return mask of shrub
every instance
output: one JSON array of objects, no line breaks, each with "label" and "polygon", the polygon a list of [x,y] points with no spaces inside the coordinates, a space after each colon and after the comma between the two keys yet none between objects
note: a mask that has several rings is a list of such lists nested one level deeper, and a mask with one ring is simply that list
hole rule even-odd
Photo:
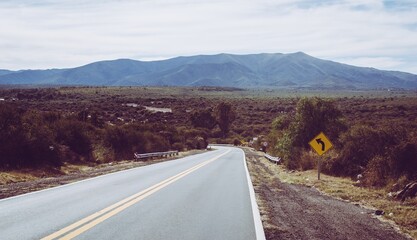
[{"label": "shrub", "polygon": [[22,152],[24,152],[26,156],[25,157],[26,162],[25,166],[36,167],[46,165],[57,166],[61,166],[61,161],[58,146],[55,142],[55,135],[52,129],[48,127],[47,123],[42,115],[38,113],[30,111],[25,114],[22,119],[25,136],[25,147],[22,148]]},{"label": "shrub", "polygon": [[88,124],[78,121],[74,119],[63,119],[55,123],[54,127],[56,131],[56,139],[59,144],[65,145],[69,147],[72,151],[80,155],[85,157],[86,160],[90,160],[92,148],[92,142],[87,134]]},{"label": "shrub", "polygon": [[181,142],[177,142],[173,144],[172,147],[173,149],[178,151],[182,151],[186,148],[184,144]]},{"label": "shrub", "polygon": [[13,168],[19,165],[19,161],[22,161],[21,148],[25,141],[24,133],[22,127],[21,117],[22,111],[10,105],[1,103],[0,106],[0,162],[0,166],[4,168]]},{"label": "shrub", "polygon": [[363,172],[366,168],[370,160],[378,155],[383,156],[388,156],[390,155],[388,151],[394,147],[400,142],[405,140],[405,132],[398,128],[385,127],[373,128],[368,126],[354,125],[347,133],[342,136],[343,147],[337,160],[331,168],[333,173],[337,175],[354,176]]},{"label": "shrub", "polygon": [[417,179],[417,144],[415,139],[410,142],[403,142],[397,145],[392,151],[390,155],[391,162],[389,164],[392,170],[392,175],[397,178],[403,175],[412,180]]},{"label": "shrub", "polygon": [[159,135],[155,134],[151,132],[145,132],[144,135],[145,148],[145,152],[152,152],[167,151],[170,149],[170,145],[168,141],[163,137]]},{"label": "shrub", "polygon": [[193,139],[188,139],[186,143],[188,149],[206,149],[208,144],[206,140],[202,137],[198,136]]},{"label": "shrub", "polygon": [[364,184],[370,186],[375,186],[380,187],[385,186],[391,174],[390,175],[390,170],[387,158],[380,155],[376,155],[369,161],[364,172]]},{"label": "shrub", "polygon": [[41,115],[32,111],[28,112],[25,112],[13,106],[0,104],[0,167],[5,168],[37,167],[45,165],[59,166],[60,164],[59,152],[54,141],[54,135]]},{"label": "shrub", "polygon": [[106,128],[104,139],[105,144],[112,148],[114,152],[116,159],[131,159],[134,152],[142,153],[146,152],[144,136],[138,131],[133,129],[128,129],[125,127],[114,126],[110,126]]},{"label": "shrub", "polygon": [[308,142],[318,134],[323,131],[330,139],[336,140],[341,132],[345,131],[346,127],[343,121],[341,112],[334,106],[333,102],[324,100],[319,98],[302,98],[297,104],[296,113],[292,122],[288,128],[293,139],[292,141],[295,146],[308,149],[309,148]]},{"label": "shrub", "polygon": [[345,131],[346,127],[342,119],[342,114],[333,104],[333,102],[317,98],[302,98],[297,104],[295,115],[282,115],[276,118],[272,123],[272,130],[269,135],[269,139],[273,146],[272,152],[276,155],[281,156],[285,165],[290,169],[303,168],[309,168],[309,162],[311,159],[304,160],[303,158],[308,156],[302,153],[311,148],[307,143],[320,132],[325,132],[327,136],[335,142],[338,138],[341,132]]},{"label": "shrub", "polygon": [[280,115],[273,120],[272,125],[272,129],[275,130],[283,130],[288,128],[292,120],[290,116],[291,115]]},{"label": "shrub", "polygon": [[406,131],[399,127],[384,126],[380,127],[361,126],[355,125],[345,134],[342,137],[343,146],[338,157],[334,159],[328,164],[327,169],[331,174],[349,176],[354,177],[358,174],[363,174],[364,178],[363,183],[369,186],[382,187],[392,183],[401,178],[410,181],[417,179],[417,145],[414,139],[410,139]]},{"label": "shrub", "polygon": [[217,123],[215,118],[212,114],[212,109],[205,109],[207,110],[198,111],[194,112],[191,116],[190,118],[191,122],[194,127],[212,129],[216,126]]},{"label": "shrub", "polygon": [[303,151],[300,156],[299,164],[299,168],[304,171],[312,169],[317,165],[317,159],[316,154],[310,151]]}]

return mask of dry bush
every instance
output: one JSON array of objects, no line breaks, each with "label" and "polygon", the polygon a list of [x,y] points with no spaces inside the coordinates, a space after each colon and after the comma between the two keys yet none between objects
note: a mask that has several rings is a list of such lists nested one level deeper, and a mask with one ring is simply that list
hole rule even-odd
[{"label": "dry bush", "polygon": [[376,155],[369,161],[367,165],[363,175],[364,177],[363,183],[368,186],[370,186],[381,187],[386,185],[391,175],[389,167],[388,161],[385,157],[378,155]]},{"label": "dry bush", "polygon": [[304,171],[308,170],[313,169],[316,167],[317,163],[317,154],[316,154],[311,151],[303,151],[301,154],[299,164],[299,168]]}]

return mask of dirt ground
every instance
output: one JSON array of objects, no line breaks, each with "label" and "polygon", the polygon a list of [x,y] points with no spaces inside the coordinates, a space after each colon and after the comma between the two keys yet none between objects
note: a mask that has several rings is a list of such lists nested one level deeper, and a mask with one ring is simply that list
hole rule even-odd
[{"label": "dirt ground", "polygon": [[152,159],[141,161],[126,161],[101,164],[92,166],[80,165],[65,165],[59,170],[38,170],[36,171],[32,170],[28,172],[24,171],[16,172],[0,172],[1,183],[0,186],[0,199],[6,198],[18,195],[40,190],[66,184],[82,180],[89,178],[111,173],[132,168],[148,165],[171,160],[187,156],[204,152],[206,150],[191,150],[193,151],[181,152],[178,155],[166,158]]},{"label": "dirt ground", "polygon": [[248,166],[254,186],[265,232],[266,238],[270,240],[277,239],[349,239],[356,240],[383,239],[387,240],[402,239],[410,239],[389,223],[382,221],[375,215],[375,211],[370,209],[365,208],[357,204],[348,203],[325,195],[314,188],[301,185],[284,183],[278,177],[267,165],[273,164],[267,161],[260,153],[245,149]]}]

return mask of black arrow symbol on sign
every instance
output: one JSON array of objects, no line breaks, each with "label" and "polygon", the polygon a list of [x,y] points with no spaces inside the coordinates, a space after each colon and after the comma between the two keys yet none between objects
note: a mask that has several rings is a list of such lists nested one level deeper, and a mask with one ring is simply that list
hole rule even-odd
[{"label": "black arrow symbol on sign", "polygon": [[322,138],[318,138],[317,140],[316,138],[316,142],[322,146],[322,151],[326,150],[325,149],[325,143],[320,139]]}]

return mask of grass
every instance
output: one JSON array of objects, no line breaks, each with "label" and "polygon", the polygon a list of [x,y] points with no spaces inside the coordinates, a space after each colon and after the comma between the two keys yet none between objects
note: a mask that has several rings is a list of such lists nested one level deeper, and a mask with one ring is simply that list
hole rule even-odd
[{"label": "grass", "polygon": [[18,182],[29,181],[37,179],[37,177],[30,174],[14,171],[10,172],[0,172],[0,185],[1,185]]},{"label": "grass", "polygon": [[385,214],[382,218],[382,220],[394,222],[402,231],[417,239],[417,199],[410,199],[403,202],[393,200],[384,189],[376,189],[364,188],[357,185],[356,182],[348,178],[335,177],[324,174],[321,174],[321,180],[317,180],[317,170],[310,170],[301,172],[295,171],[288,171],[281,165],[275,165],[262,158],[261,160],[268,168],[272,172],[283,182],[294,184],[299,184],[313,187],[326,194],[355,204],[359,204],[368,208],[384,210]]},{"label": "grass", "polygon": [[44,167],[46,168],[30,169],[23,169],[8,171],[4,171],[0,170],[0,185],[6,185],[12,183],[24,182],[33,181],[41,178],[55,176],[60,175],[63,173],[61,171],[48,167]]}]

